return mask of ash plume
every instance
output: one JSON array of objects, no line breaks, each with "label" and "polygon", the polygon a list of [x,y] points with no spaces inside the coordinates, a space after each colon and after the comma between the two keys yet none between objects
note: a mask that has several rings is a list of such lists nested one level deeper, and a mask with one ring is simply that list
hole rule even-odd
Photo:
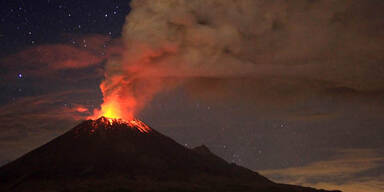
[{"label": "ash plume", "polygon": [[[333,85],[365,90],[383,89],[384,76],[380,75],[384,70],[380,63],[384,60],[382,53],[384,49],[382,45],[384,28],[382,20],[384,3],[380,1],[312,0],[273,1],[267,0],[170,0],[164,1],[135,0],[131,2],[132,12],[127,16],[123,31],[124,50],[122,54],[109,60],[106,65],[105,80],[101,86],[104,96],[104,106],[112,101],[120,103],[123,116],[131,117],[147,104],[157,92],[183,84],[188,85],[193,84],[194,89],[200,90],[205,88],[203,79],[213,79],[224,82],[239,78],[252,79],[246,83],[252,83],[261,79],[267,80],[277,77],[277,82],[300,90],[304,81],[309,82],[329,82],[317,85],[321,87]],[[252,86],[257,90],[258,86]]]}]

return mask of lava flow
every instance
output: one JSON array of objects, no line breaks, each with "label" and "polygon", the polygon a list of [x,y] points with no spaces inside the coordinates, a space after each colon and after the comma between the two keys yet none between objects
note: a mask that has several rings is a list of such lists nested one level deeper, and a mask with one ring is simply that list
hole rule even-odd
[{"label": "lava flow", "polygon": [[[148,133],[151,129],[150,127],[143,122],[137,119],[133,119],[128,121],[126,121],[120,118],[110,118],[102,116],[97,121],[100,123],[102,123],[108,127],[109,126],[111,126],[121,124],[126,124],[128,127],[135,128],[141,132],[144,133]],[[94,127],[99,127],[95,125]]]}]

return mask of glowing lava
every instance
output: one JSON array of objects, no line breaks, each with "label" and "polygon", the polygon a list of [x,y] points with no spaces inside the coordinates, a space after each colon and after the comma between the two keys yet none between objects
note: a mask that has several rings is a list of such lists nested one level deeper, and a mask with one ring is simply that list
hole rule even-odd
[{"label": "glowing lava", "polygon": [[122,117],[122,116],[119,104],[115,101],[110,101],[112,102],[105,103],[102,105],[101,110],[97,115],[98,117],[103,116],[107,118],[117,119],[121,119]]},{"label": "glowing lava", "polygon": [[141,133],[142,132],[148,133],[151,129],[143,122],[137,119],[134,119],[127,122],[128,123],[130,127],[134,127],[138,129]]},{"label": "glowing lava", "polygon": [[[134,93],[133,87],[135,87],[131,80],[127,82],[120,76],[117,75],[112,77],[106,76],[108,79],[101,83],[100,88],[103,95],[103,102],[100,109],[95,109],[92,115],[87,118],[92,119],[100,119],[100,122],[109,127],[116,124],[125,124],[130,127],[138,129],[140,132],[144,132],[148,133],[151,129],[143,122],[139,120],[134,117],[137,111],[141,109],[143,105],[139,105],[137,97]],[[129,87],[130,92],[125,89],[123,89]]]},{"label": "glowing lava", "polygon": [[[127,124],[129,127],[138,129],[140,132],[144,133],[148,133],[151,129],[143,122],[137,119],[133,118],[133,115],[129,115],[129,120],[126,120],[122,118],[122,114],[119,103],[116,101],[110,101],[102,104],[101,109],[102,110],[95,110],[94,115],[88,118],[93,119],[100,119],[102,123],[106,124],[111,126],[115,124]],[[127,115],[124,116],[127,117]]]},{"label": "glowing lava", "polygon": [[116,98],[112,98],[108,99],[104,99],[104,103],[101,105],[101,109],[100,110],[96,109],[94,110],[93,115],[88,118],[92,119],[96,119],[102,117],[104,117],[110,119],[120,119],[129,120],[134,119],[133,114],[134,113],[129,113],[123,114],[119,100]]},{"label": "glowing lava", "polygon": [[[119,127],[121,127],[117,125],[125,125],[133,129],[137,129],[139,131],[143,133],[149,133],[151,130],[151,128],[143,122],[137,119],[133,119],[128,121],[126,121],[122,119],[113,118],[109,118],[102,116],[101,117],[94,121],[93,122],[93,127],[95,128],[99,127],[100,123],[104,125],[105,126],[101,126],[104,127],[107,129],[112,128],[116,128],[115,124]],[[90,132],[92,135],[95,131],[95,129],[92,129]]]}]

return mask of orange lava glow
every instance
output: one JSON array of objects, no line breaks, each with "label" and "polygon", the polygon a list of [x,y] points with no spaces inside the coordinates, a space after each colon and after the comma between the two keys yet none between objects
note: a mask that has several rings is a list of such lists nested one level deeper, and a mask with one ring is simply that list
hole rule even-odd
[{"label": "orange lava glow", "polygon": [[76,111],[82,113],[86,112],[89,110],[87,108],[80,106],[76,108]]},{"label": "orange lava glow", "polygon": [[117,101],[109,101],[111,102],[107,102],[103,104],[102,103],[101,109],[98,115],[97,115],[98,117],[103,116],[107,118],[117,119],[121,119],[122,117],[122,116],[121,112],[120,107]]},{"label": "orange lava glow", "polygon": [[[97,121],[104,123],[102,124],[113,126],[111,125],[120,124],[126,124],[126,125],[143,133],[149,133],[151,130],[151,128],[143,122],[137,119],[133,119],[128,121],[122,120],[124,119],[112,118],[102,117]],[[95,127],[97,127],[96,125]]]},{"label": "orange lava glow", "polygon": [[126,124],[130,127],[138,129],[140,132],[144,133],[148,133],[151,129],[143,122],[139,120],[134,118],[133,111],[134,110],[123,110],[120,102],[126,102],[124,103],[131,101],[130,106],[134,106],[134,100],[125,99],[125,101],[122,101],[117,98],[119,97],[107,97],[109,98],[104,98],[104,102],[101,106],[101,110],[95,110],[93,115],[88,118],[93,119],[97,119],[103,117],[102,119],[103,123],[111,125],[116,124],[114,123],[121,124]]},{"label": "orange lava glow", "polygon": [[143,122],[137,119],[132,119],[134,120],[131,120],[127,123],[132,127],[136,127],[140,132],[144,132],[148,133],[150,130],[149,126],[148,126]]},{"label": "orange lava glow", "polygon": [[124,83],[121,78],[117,77],[111,79],[111,83],[103,82],[100,86],[101,91],[103,94],[103,104],[101,105],[101,109],[95,109],[92,116],[88,117],[92,119],[96,119],[103,116],[108,118],[117,119],[122,119],[126,121],[130,121],[130,120],[134,119],[134,115],[137,111],[137,99],[128,93],[124,92],[121,87]]},{"label": "orange lava glow", "polygon": [[[132,61],[129,56],[127,60],[124,54],[123,58],[115,60],[112,59],[106,67],[104,75],[105,78],[100,85],[100,90],[103,96],[103,102],[100,107],[100,109],[95,109],[92,115],[87,118],[92,119],[98,119],[101,117],[106,117],[112,124],[116,120],[121,120],[133,127],[137,127],[140,131],[145,132],[150,129],[144,123],[136,119],[140,111],[151,101],[155,94],[164,89],[163,79],[161,79],[162,75],[157,71],[147,67],[149,64],[147,60],[138,59],[134,56]],[[151,53],[144,52],[138,55],[143,55],[144,58],[153,54]]]}]

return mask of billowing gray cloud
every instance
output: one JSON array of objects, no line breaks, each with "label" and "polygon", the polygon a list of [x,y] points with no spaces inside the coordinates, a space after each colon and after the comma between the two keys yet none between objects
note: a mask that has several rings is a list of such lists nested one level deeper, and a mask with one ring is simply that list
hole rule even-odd
[{"label": "billowing gray cloud", "polygon": [[[204,93],[206,81],[201,81],[201,77],[214,79],[224,86],[234,85],[230,79],[243,78],[252,80],[240,83],[240,87],[244,84],[259,83],[264,84],[270,81],[277,85],[275,90],[307,90],[308,85],[312,90],[342,87],[365,91],[384,89],[383,62],[384,25],[382,20],[384,4],[382,1],[315,0],[272,1],[268,0],[214,0],[204,1],[177,0],[163,1],[135,0],[131,2],[132,11],[126,18],[122,39],[125,47],[121,56],[109,60],[106,66],[105,80],[103,84],[103,92],[107,101],[119,94],[121,103],[131,103],[125,107],[127,113],[135,113],[141,109],[159,92],[170,87],[172,88],[184,82],[199,88],[197,94]],[[271,87],[256,86],[253,92],[263,92]],[[126,102],[126,98],[136,102]],[[223,94],[217,90],[212,93]]]},{"label": "billowing gray cloud", "polygon": [[[194,1],[182,0],[160,1],[156,2],[146,0],[132,2],[132,12],[128,15],[123,34],[123,39],[127,46],[124,59],[121,63],[121,69],[133,69],[131,66],[147,68],[150,75],[215,77],[228,76],[272,76],[302,78],[329,81],[339,85],[362,89],[369,89],[382,88],[383,77],[380,75],[383,70],[381,63],[384,59],[382,46],[384,29],[381,9],[384,8],[384,3],[380,1],[324,1],[298,0],[281,2],[260,0],[242,0],[238,1],[224,0]],[[143,69],[142,73],[148,72]]]}]

